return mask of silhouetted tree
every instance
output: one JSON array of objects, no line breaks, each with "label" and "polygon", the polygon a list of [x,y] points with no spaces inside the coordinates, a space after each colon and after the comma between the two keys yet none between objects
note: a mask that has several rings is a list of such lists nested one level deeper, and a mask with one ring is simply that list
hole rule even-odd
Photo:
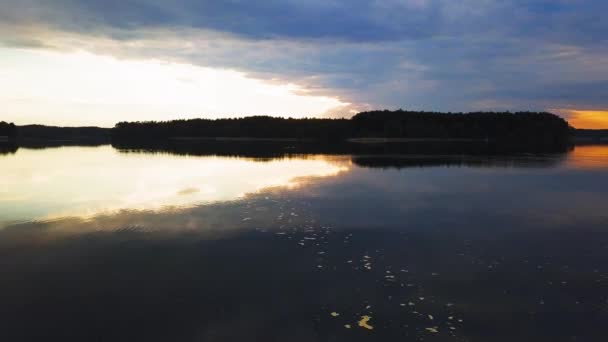
[{"label": "silhouetted tree", "polygon": [[572,129],[565,120],[554,114],[529,112],[513,113],[476,112],[472,113],[445,113],[383,110],[359,113],[351,119],[329,119],[309,118],[299,119],[258,116],[230,119],[199,119],[158,122],[119,122],[112,131],[114,140],[154,140],[181,137],[207,138],[228,137],[309,139],[329,141],[342,141],[348,138],[374,137],[391,138],[465,139],[498,142],[521,145],[563,145],[567,144]]},{"label": "silhouetted tree", "polygon": [[17,126],[17,137],[21,142],[30,141],[71,141],[86,142],[97,141],[109,143],[111,135],[111,128],[87,127],[61,127],[38,125]]},{"label": "silhouetted tree", "polygon": [[14,140],[17,134],[17,127],[12,123],[8,123],[4,121],[0,122],[0,136],[5,137],[9,140]]},{"label": "silhouetted tree", "polygon": [[236,137],[259,138],[281,138],[334,140],[347,138],[349,131],[349,121],[345,119],[328,119],[310,118],[304,119],[280,118],[265,116],[253,116],[251,117],[212,120],[206,119],[180,120],[161,122],[121,122],[116,125],[113,131],[113,137],[123,139],[154,139],[176,137]]},{"label": "silhouetted tree", "polygon": [[359,113],[352,118],[353,127],[353,136],[360,137],[381,137],[459,139],[469,139],[506,142],[517,144],[564,144],[568,142],[572,129],[564,119],[551,113],[521,112],[516,113],[504,112],[442,113],[433,112],[393,111],[384,110]]}]

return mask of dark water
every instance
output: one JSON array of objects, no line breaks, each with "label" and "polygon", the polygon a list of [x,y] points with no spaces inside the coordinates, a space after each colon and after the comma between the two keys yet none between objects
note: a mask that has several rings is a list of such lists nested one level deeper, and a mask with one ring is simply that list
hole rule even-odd
[{"label": "dark water", "polygon": [[568,153],[505,156],[305,155],[276,158],[248,158],[123,152],[104,146],[15,150],[0,157],[0,341],[607,341],[608,333],[608,146],[581,146]]}]

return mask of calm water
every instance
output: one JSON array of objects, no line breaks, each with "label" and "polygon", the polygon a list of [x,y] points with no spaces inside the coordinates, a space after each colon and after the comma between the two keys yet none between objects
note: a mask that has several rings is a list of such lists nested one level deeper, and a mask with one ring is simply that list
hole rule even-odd
[{"label": "calm water", "polygon": [[0,155],[0,341],[607,341],[608,336],[608,146],[579,146],[568,154],[504,156],[433,156],[307,155],[265,159],[124,152],[104,146],[17,150]]}]

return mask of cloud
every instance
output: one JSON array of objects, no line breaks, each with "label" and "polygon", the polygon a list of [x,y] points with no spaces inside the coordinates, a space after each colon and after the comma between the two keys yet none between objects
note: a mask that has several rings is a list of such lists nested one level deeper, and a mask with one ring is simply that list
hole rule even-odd
[{"label": "cloud", "polygon": [[283,38],[337,39],[361,42],[412,39],[422,39],[440,35],[467,34],[487,31],[508,33],[519,36],[543,34],[554,39],[571,39],[592,41],[603,38],[607,25],[599,16],[608,6],[602,0],[518,0],[506,2],[498,0],[389,0],[378,1],[358,0],[269,0],[261,1],[215,0],[56,0],[51,2],[38,0],[22,0],[18,2],[2,0],[2,20],[14,23],[26,23],[42,22],[63,30],[87,32],[113,28],[123,30],[116,32],[115,38],[128,38],[130,30],[146,28],[171,27],[185,27],[226,32],[254,39]]},{"label": "cloud", "polygon": [[600,17],[608,10],[608,2],[600,0],[516,0],[507,2],[496,0],[401,0],[367,1],[360,0],[258,1],[65,0],[47,1],[23,0],[19,2],[0,0],[0,43],[21,48],[78,49],[130,59],[151,58],[210,67],[234,69],[271,82],[294,83],[310,94],[334,96],[352,104],[345,112],[359,108],[378,107],[460,111],[482,109],[540,110],[550,108],[608,108],[608,42],[606,38],[608,23]]}]

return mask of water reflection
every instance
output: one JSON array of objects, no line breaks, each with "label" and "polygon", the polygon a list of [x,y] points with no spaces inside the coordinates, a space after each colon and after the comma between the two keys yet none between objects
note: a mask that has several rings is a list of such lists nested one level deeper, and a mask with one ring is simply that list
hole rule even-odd
[{"label": "water reflection", "polygon": [[604,144],[602,145],[577,145],[569,155],[567,166],[580,169],[608,169],[608,144]]},{"label": "water reflection", "polygon": [[360,167],[383,168],[394,168],[396,169],[422,167],[420,168],[435,167],[464,167],[487,168],[547,168],[559,166],[567,158],[567,154],[536,154],[532,155],[386,155],[382,156],[374,155],[358,155],[352,157],[353,163]]},{"label": "water reflection", "polygon": [[123,209],[149,210],[172,206],[178,207],[210,202],[234,200],[267,187],[280,186],[294,187],[306,177],[323,177],[335,175],[348,169],[348,163],[341,159],[318,156],[274,159],[261,163],[242,158],[212,157],[192,157],[167,154],[120,153],[109,146],[99,147],[69,147],[41,150],[21,149],[15,154],[0,159],[0,168],[4,174],[0,181],[0,211],[3,215],[0,221],[13,220],[45,219],[64,216],[89,216],[102,212]]},{"label": "water reflection", "polygon": [[0,143],[0,155],[15,154],[18,149],[18,147],[14,145],[10,144]]},{"label": "water reflection", "polygon": [[[188,155],[123,153],[107,148],[32,151],[21,150],[0,160],[13,160],[10,179],[28,184],[27,197],[19,199],[18,188],[5,181],[0,189],[11,189],[16,199],[5,197],[1,215],[9,215],[7,204],[16,209],[39,203],[63,202],[59,207],[89,208],[92,196],[101,196],[106,207],[126,209],[85,216],[72,211],[74,217],[7,224],[0,232],[0,341],[60,340],[65,341],[243,341],[364,341],[391,340],[458,341],[604,341],[608,336],[603,326],[608,319],[606,288],[608,280],[608,211],[608,157],[602,148],[584,146],[567,155],[421,156],[404,155],[306,156],[255,159]],[[138,191],[141,178],[145,187],[135,201],[123,201],[124,196]],[[210,197],[200,197],[203,183],[219,190]],[[38,173],[42,161],[49,162],[46,172]],[[171,206],[159,208],[149,203],[167,203]],[[188,196],[196,197],[195,202],[179,201]],[[52,208],[40,204],[42,214]],[[46,200],[36,203],[37,192]]]},{"label": "water reflection", "polygon": [[222,144],[225,156],[212,155],[210,148],[170,149],[151,150],[115,149],[109,146],[93,147],[68,147],[41,149],[17,148],[10,149],[10,154],[0,158],[0,168],[4,171],[0,182],[0,224],[9,222],[50,219],[69,216],[90,217],[104,212],[109,213],[121,210],[154,210],[194,206],[211,202],[237,200],[247,194],[275,186],[293,187],[311,177],[344,176],[354,168],[400,168],[455,167],[534,169],[539,168],[568,168],[601,170],[608,167],[608,145],[577,146],[568,154],[507,154],[495,155],[457,154],[443,155],[395,154],[390,150],[380,154],[332,155],[296,154],[291,150],[264,149],[259,146],[250,148],[249,157],[235,157],[226,151],[231,149]]}]

